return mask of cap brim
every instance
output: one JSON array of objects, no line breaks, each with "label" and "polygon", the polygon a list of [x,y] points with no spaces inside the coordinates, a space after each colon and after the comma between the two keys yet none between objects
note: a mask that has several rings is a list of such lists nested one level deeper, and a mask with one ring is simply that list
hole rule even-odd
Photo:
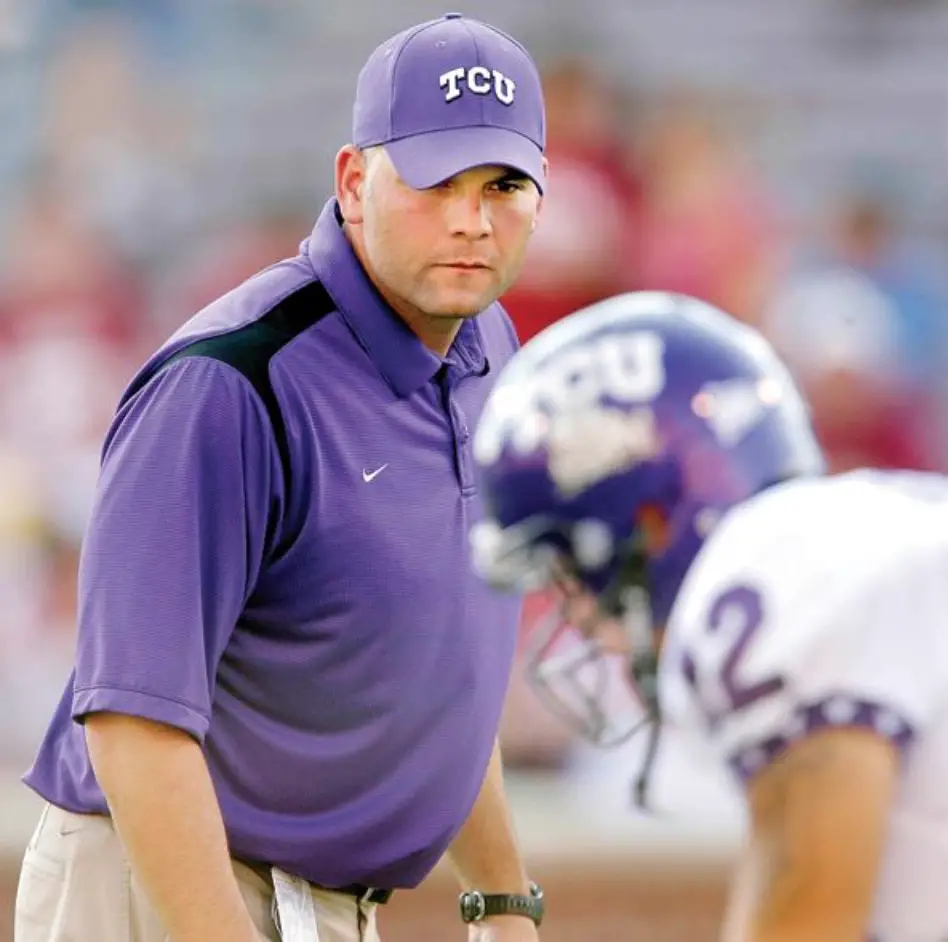
[{"label": "cap brim", "polygon": [[437,185],[457,174],[476,167],[494,165],[510,168],[532,179],[542,193],[544,186],[543,153],[534,143],[519,133],[504,128],[479,126],[435,131],[404,138],[386,143],[385,148],[400,177],[414,189],[426,189]]}]

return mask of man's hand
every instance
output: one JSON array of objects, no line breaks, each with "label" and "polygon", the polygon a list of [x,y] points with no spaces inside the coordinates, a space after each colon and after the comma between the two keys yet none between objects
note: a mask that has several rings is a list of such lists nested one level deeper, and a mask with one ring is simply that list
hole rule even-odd
[{"label": "man's hand", "polygon": [[468,942],[539,942],[539,930],[531,919],[521,916],[507,915],[490,917],[479,923],[474,923],[469,926]]}]

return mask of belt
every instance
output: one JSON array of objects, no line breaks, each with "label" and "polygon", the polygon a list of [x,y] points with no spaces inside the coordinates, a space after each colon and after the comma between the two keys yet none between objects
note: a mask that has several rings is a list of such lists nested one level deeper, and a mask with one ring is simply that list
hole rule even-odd
[{"label": "belt", "polygon": [[343,887],[334,887],[330,888],[318,886],[317,888],[331,892],[341,893],[355,897],[361,902],[376,904],[387,904],[394,894],[394,891],[368,887],[361,884],[351,884]]},{"label": "belt", "polygon": [[[394,890],[380,889],[367,886],[363,884],[355,883],[339,887],[328,887],[310,882],[310,885],[317,889],[327,892],[338,893],[356,898],[359,902],[373,904],[387,904],[394,894]],[[242,859],[239,862],[250,868],[266,882],[272,886],[272,877],[269,865],[254,861]]]}]

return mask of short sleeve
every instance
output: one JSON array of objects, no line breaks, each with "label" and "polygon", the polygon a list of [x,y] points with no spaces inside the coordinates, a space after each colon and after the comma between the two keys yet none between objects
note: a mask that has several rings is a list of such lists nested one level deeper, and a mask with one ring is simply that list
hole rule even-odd
[{"label": "short sleeve", "polygon": [[279,476],[278,456],[267,412],[251,384],[233,367],[206,357],[188,357],[167,366],[122,407],[107,438],[96,495],[80,561],[78,643],[72,716],[79,721],[91,712],[108,711],[136,715],[181,728],[201,740],[208,727],[217,666],[258,575],[265,553],[273,493]]},{"label": "short sleeve", "polygon": [[741,779],[747,779],[781,754],[794,742],[828,726],[870,729],[903,751],[931,721],[948,695],[948,646],[939,614],[947,609],[944,579],[948,557],[940,539],[899,560],[896,553],[882,565],[856,574],[826,573],[819,591],[811,597],[781,595],[759,582],[737,582],[707,596],[707,603],[692,608],[662,667],[661,687],[664,710],[685,728],[694,727]]}]

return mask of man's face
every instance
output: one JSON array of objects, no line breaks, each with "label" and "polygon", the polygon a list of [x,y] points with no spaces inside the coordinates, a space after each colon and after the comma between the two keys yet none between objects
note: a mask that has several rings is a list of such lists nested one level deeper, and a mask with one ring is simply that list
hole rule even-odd
[{"label": "man's face", "polygon": [[534,228],[541,203],[540,192],[531,180],[502,167],[486,166],[465,171],[432,188],[416,191],[402,180],[383,148],[360,156],[366,161],[364,181],[360,191],[361,239],[368,270],[387,299],[409,305],[429,316],[464,317],[476,315],[498,299],[512,284],[521,270],[528,241]]}]

